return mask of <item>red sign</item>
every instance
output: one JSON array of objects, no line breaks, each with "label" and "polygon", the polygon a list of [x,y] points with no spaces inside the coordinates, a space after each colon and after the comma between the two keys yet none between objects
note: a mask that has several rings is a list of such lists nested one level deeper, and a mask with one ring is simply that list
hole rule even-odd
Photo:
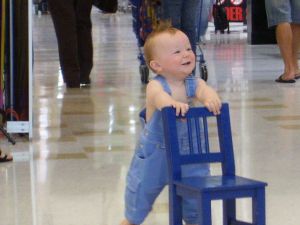
[{"label": "red sign", "polygon": [[246,1],[248,0],[221,0],[220,3],[225,7],[227,15],[227,19],[231,22],[244,22],[246,18],[245,19],[246,13]]},{"label": "red sign", "polygon": [[235,22],[239,22],[244,21],[243,12],[243,8],[241,7],[225,7],[227,15],[227,19],[230,21]]}]

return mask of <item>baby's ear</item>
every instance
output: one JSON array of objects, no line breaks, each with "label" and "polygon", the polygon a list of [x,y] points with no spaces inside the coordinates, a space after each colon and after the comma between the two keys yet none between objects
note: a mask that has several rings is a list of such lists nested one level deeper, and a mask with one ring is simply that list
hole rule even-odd
[{"label": "baby's ear", "polygon": [[151,60],[149,64],[149,65],[151,68],[151,69],[157,73],[159,73],[161,70],[162,69],[160,65],[157,61],[153,60]]}]

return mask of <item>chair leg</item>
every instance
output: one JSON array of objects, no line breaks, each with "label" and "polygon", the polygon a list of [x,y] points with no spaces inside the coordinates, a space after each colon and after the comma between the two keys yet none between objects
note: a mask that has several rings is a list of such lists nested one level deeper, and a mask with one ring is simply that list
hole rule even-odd
[{"label": "chair leg", "polygon": [[200,224],[203,225],[212,225],[211,205],[211,199],[207,196],[209,195],[204,194],[200,197],[199,202],[201,203],[200,210],[201,210],[200,217]]},{"label": "chair leg", "polygon": [[252,212],[253,224],[260,225],[264,225],[266,224],[265,209],[265,188],[261,188],[256,191],[256,197],[253,198],[252,203]]},{"label": "chair leg", "polygon": [[230,221],[233,219],[236,219],[236,203],[235,199],[230,199],[228,200],[223,200],[223,225],[230,225]]},{"label": "chair leg", "polygon": [[169,225],[183,225],[182,222],[182,201],[181,197],[177,196],[175,192],[175,188],[170,185],[169,188]]}]

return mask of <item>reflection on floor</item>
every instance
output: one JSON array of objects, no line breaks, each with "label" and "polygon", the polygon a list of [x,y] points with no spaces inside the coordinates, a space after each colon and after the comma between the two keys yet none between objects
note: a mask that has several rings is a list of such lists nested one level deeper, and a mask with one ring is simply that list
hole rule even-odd
[{"label": "reflection on floor", "polygon": [[[0,146],[6,151],[13,151],[15,158],[15,162],[0,164],[0,225],[116,225],[122,219],[124,183],[126,174],[139,130],[138,112],[144,106],[145,86],[140,83],[137,42],[131,27],[131,14],[119,13],[115,15],[102,14],[94,10],[93,17],[94,58],[95,65],[92,72],[92,87],[87,89],[68,90],[64,87],[59,69],[56,40],[50,15],[34,16],[34,49],[35,53],[34,102],[34,139],[30,142],[21,137],[17,137],[17,144],[12,146],[2,137]],[[230,103],[237,172],[241,175],[263,180],[269,183],[267,190],[267,225],[294,225],[299,223],[300,193],[297,187],[300,185],[300,150],[300,101],[299,82],[295,84],[278,84],[273,81],[282,71],[282,64],[277,47],[273,45],[251,46],[247,44],[245,32],[234,32],[230,34],[218,35],[208,32],[203,50],[209,73],[208,83],[217,89],[223,100]],[[168,220],[168,210],[167,193],[165,189],[144,224],[149,225],[166,225]],[[238,217],[250,219],[250,202],[241,201]],[[219,201],[214,206],[214,225],[221,225]]]}]

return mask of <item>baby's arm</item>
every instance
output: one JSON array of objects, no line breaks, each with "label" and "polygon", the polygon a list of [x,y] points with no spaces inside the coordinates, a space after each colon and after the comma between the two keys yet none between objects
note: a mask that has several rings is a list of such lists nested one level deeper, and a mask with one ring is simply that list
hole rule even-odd
[{"label": "baby's arm", "polygon": [[214,113],[214,115],[216,115],[220,114],[221,102],[221,101],[216,91],[206,84],[207,83],[200,79],[199,78],[198,85],[196,92],[196,97],[204,106],[208,108],[209,111]]},{"label": "baby's arm", "polygon": [[147,108],[153,109],[153,110],[157,109],[160,110],[165,107],[169,106],[173,106],[176,110],[176,115],[180,114],[184,116],[184,115],[188,110],[189,107],[188,104],[177,101],[174,100],[169,94],[165,92],[163,88],[159,82],[155,80],[151,80],[147,86],[146,95],[146,102]]}]

